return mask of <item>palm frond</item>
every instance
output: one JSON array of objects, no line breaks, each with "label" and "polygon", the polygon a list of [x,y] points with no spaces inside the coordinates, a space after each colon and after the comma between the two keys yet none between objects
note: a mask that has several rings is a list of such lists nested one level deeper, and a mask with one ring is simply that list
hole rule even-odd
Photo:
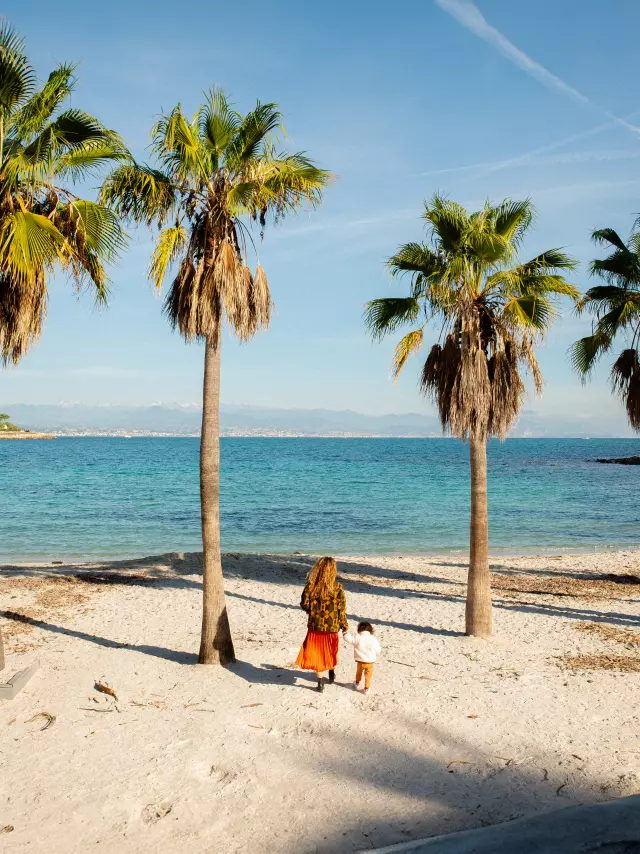
[{"label": "palm frond", "polygon": [[192,181],[199,185],[208,180],[211,166],[210,154],[201,143],[198,124],[199,118],[197,113],[193,123],[189,123],[183,114],[181,106],[177,105],[167,116],[162,116],[152,130],[152,149],[159,159],[163,167],[175,180],[185,182]]},{"label": "palm frond", "polygon": [[9,126],[9,132],[11,136],[28,141],[33,135],[40,133],[51,119],[57,109],[72,92],[75,80],[73,76],[76,66],[71,64],[61,64],[51,72],[43,87],[29,98],[11,118]]},{"label": "palm frond", "polygon": [[276,104],[271,103],[265,104],[257,103],[256,108],[245,116],[233,139],[227,146],[225,150],[225,161],[230,169],[236,171],[242,171],[248,163],[262,153],[262,148],[269,135],[282,123],[282,118]]},{"label": "palm frond", "polygon": [[569,352],[572,365],[575,371],[584,378],[590,374],[600,356],[610,350],[612,344],[612,340],[611,336],[601,331],[595,333],[578,340],[571,347]]},{"label": "palm frond", "polygon": [[444,252],[455,253],[461,244],[469,224],[469,214],[461,205],[450,201],[435,193],[430,202],[425,202],[425,209],[424,218],[427,222],[434,237],[436,237]]},{"label": "palm frond", "polygon": [[511,326],[516,327],[532,328],[540,332],[544,332],[557,312],[553,305],[543,296],[532,292],[521,296],[514,296],[505,303],[503,310],[503,315],[505,319]]},{"label": "palm frond", "polygon": [[525,234],[534,219],[535,211],[530,199],[520,201],[506,200],[493,209],[492,220],[492,226],[496,233],[505,239],[515,249],[519,248]]},{"label": "palm frond", "polygon": [[239,215],[243,213],[260,214],[263,222],[268,212],[272,212],[277,219],[307,203],[313,206],[319,204],[322,198],[322,192],[332,178],[331,173],[318,167],[303,153],[289,154],[283,153],[277,154],[267,146],[264,156],[247,170],[249,180],[236,182],[228,196],[230,208],[234,214]]},{"label": "palm frond", "polygon": [[622,352],[611,368],[611,380],[614,393],[619,394],[624,403],[630,425],[635,432],[640,432],[640,357],[637,349],[629,348]]},{"label": "palm frond", "polygon": [[0,19],[0,112],[8,114],[29,98],[35,87],[36,83],[35,71],[30,65],[25,54],[24,40],[18,35],[16,30],[4,19]]},{"label": "palm frond", "polygon": [[132,162],[132,157],[125,147],[121,143],[117,137],[112,141],[92,141],[68,151],[57,159],[56,166],[56,174],[60,177],[69,176],[74,182],[87,175],[94,175],[102,167],[113,162]]},{"label": "palm frond", "polygon": [[604,245],[608,244],[623,252],[627,252],[628,251],[627,247],[622,239],[614,229],[609,228],[593,230],[591,238],[595,243]]},{"label": "palm frond", "polygon": [[387,334],[396,330],[405,324],[415,322],[419,315],[420,307],[419,301],[414,298],[380,298],[368,302],[365,306],[365,324],[374,338],[380,339]]},{"label": "palm frond", "polygon": [[216,155],[217,161],[234,138],[242,122],[242,118],[230,105],[222,89],[218,88],[212,88],[206,93],[206,101],[200,108],[198,112],[198,120],[201,137]]},{"label": "palm frond", "polygon": [[418,329],[410,332],[402,338],[396,347],[394,352],[393,363],[393,379],[396,380],[410,355],[420,349],[423,341],[423,329]]},{"label": "palm frond", "polygon": [[26,284],[22,279],[13,279],[9,272],[0,272],[0,359],[4,365],[12,363],[17,365],[30,347],[41,335],[47,304],[47,290],[44,272],[41,268]]},{"label": "palm frond", "polygon": [[402,246],[386,263],[392,275],[396,276],[404,272],[414,272],[419,273],[426,277],[439,276],[443,273],[443,261],[425,243],[411,242]]},{"label": "palm frond", "polygon": [[187,244],[187,234],[185,228],[181,226],[166,228],[160,232],[151,260],[149,275],[157,289],[161,288],[167,270],[170,264],[175,262],[181,252]]},{"label": "palm frond", "polygon": [[30,281],[36,278],[41,270],[51,269],[56,262],[64,258],[65,238],[52,222],[44,216],[25,210],[18,210],[4,217],[0,225],[0,271],[8,281],[14,281],[25,287]]},{"label": "palm frond", "polygon": [[[107,207],[98,203],[79,199],[71,202],[67,205],[58,209],[55,222],[64,221],[70,224],[70,232],[69,236],[73,235],[74,243],[88,250],[104,261],[112,262],[126,245],[126,238],[115,213]],[[64,233],[62,226],[60,230]]]},{"label": "palm frond", "polygon": [[100,193],[100,203],[110,207],[123,219],[150,225],[155,222],[161,227],[177,205],[179,197],[176,187],[167,175],[146,165],[133,164],[121,166],[108,175],[103,184]]}]

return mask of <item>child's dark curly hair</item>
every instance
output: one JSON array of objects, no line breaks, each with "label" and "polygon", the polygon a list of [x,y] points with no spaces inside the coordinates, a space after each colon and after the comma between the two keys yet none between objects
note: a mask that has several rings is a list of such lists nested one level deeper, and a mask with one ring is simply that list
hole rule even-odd
[{"label": "child's dark curly hair", "polygon": [[364,632],[366,631],[374,635],[374,630],[372,624],[366,621],[361,621],[363,622],[359,622],[357,629],[358,633]]}]

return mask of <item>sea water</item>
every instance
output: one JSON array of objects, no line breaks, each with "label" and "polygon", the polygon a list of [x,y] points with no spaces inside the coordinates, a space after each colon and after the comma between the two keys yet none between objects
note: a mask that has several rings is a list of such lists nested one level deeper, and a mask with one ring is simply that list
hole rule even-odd
[{"label": "sea water", "polygon": [[[351,554],[452,552],[468,547],[469,503],[468,446],[453,439],[222,438],[221,522],[223,551],[294,552]],[[39,441],[0,441],[0,560],[139,556],[201,549],[198,468],[199,442],[198,438],[80,438]],[[591,550],[640,546],[640,467],[598,464],[594,459],[638,454],[638,440],[515,439],[489,443],[488,455],[491,550],[509,553],[571,549]]]}]

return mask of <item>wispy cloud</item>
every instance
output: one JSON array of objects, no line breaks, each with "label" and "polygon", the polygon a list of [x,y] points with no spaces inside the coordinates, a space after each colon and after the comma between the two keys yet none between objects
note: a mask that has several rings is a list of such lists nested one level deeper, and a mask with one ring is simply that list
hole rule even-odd
[{"label": "wispy cloud", "polygon": [[398,210],[382,212],[378,215],[366,217],[339,217],[317,221],[306,225],[282,228],[272,232],[277,239],[285,240],[315,233],[330,232],[344,232],[371,231],[388,225],[393,222],[413,219],[421,213],[417,208],[406,208]]},{"label": "wispy cloud", "polygon": [[[492,161],[428,171],[421,175],[426,176],[463,172],[475,170],[492,171],[506,168],[513,165],[546,165],[578,164],[592,162],[610,162],[640,158],[640,148],[635,149],[602,149],[554,154],[540,154],[539,150],[501,161]],[[548,146],[543,150],[548,151]]]},{"label": "wispy cloud", "polygon": [[494,47],[509,60],[543,85],[560,93],[574,101],[590,108],[599,110],[614,122],[630,130],[636,134],[640,134],[640,127],[630,123],[625,119],[594,103],[585,95],[524,53],[497,29],[488,22],[472,0],[435,0],[436,4],[444,11],[453,17],[464,27]]}]

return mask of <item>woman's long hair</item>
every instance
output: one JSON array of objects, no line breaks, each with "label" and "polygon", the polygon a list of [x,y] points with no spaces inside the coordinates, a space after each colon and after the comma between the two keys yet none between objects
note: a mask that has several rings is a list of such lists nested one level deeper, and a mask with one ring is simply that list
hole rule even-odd
[{"label": "woman's long hair", "polygon": [[334,558],[328,556],[324,556],[319,559],[310,571],[307,579],[310,595],[324,598],[330,595],[334,592],[336,582],[337,568]]}]

